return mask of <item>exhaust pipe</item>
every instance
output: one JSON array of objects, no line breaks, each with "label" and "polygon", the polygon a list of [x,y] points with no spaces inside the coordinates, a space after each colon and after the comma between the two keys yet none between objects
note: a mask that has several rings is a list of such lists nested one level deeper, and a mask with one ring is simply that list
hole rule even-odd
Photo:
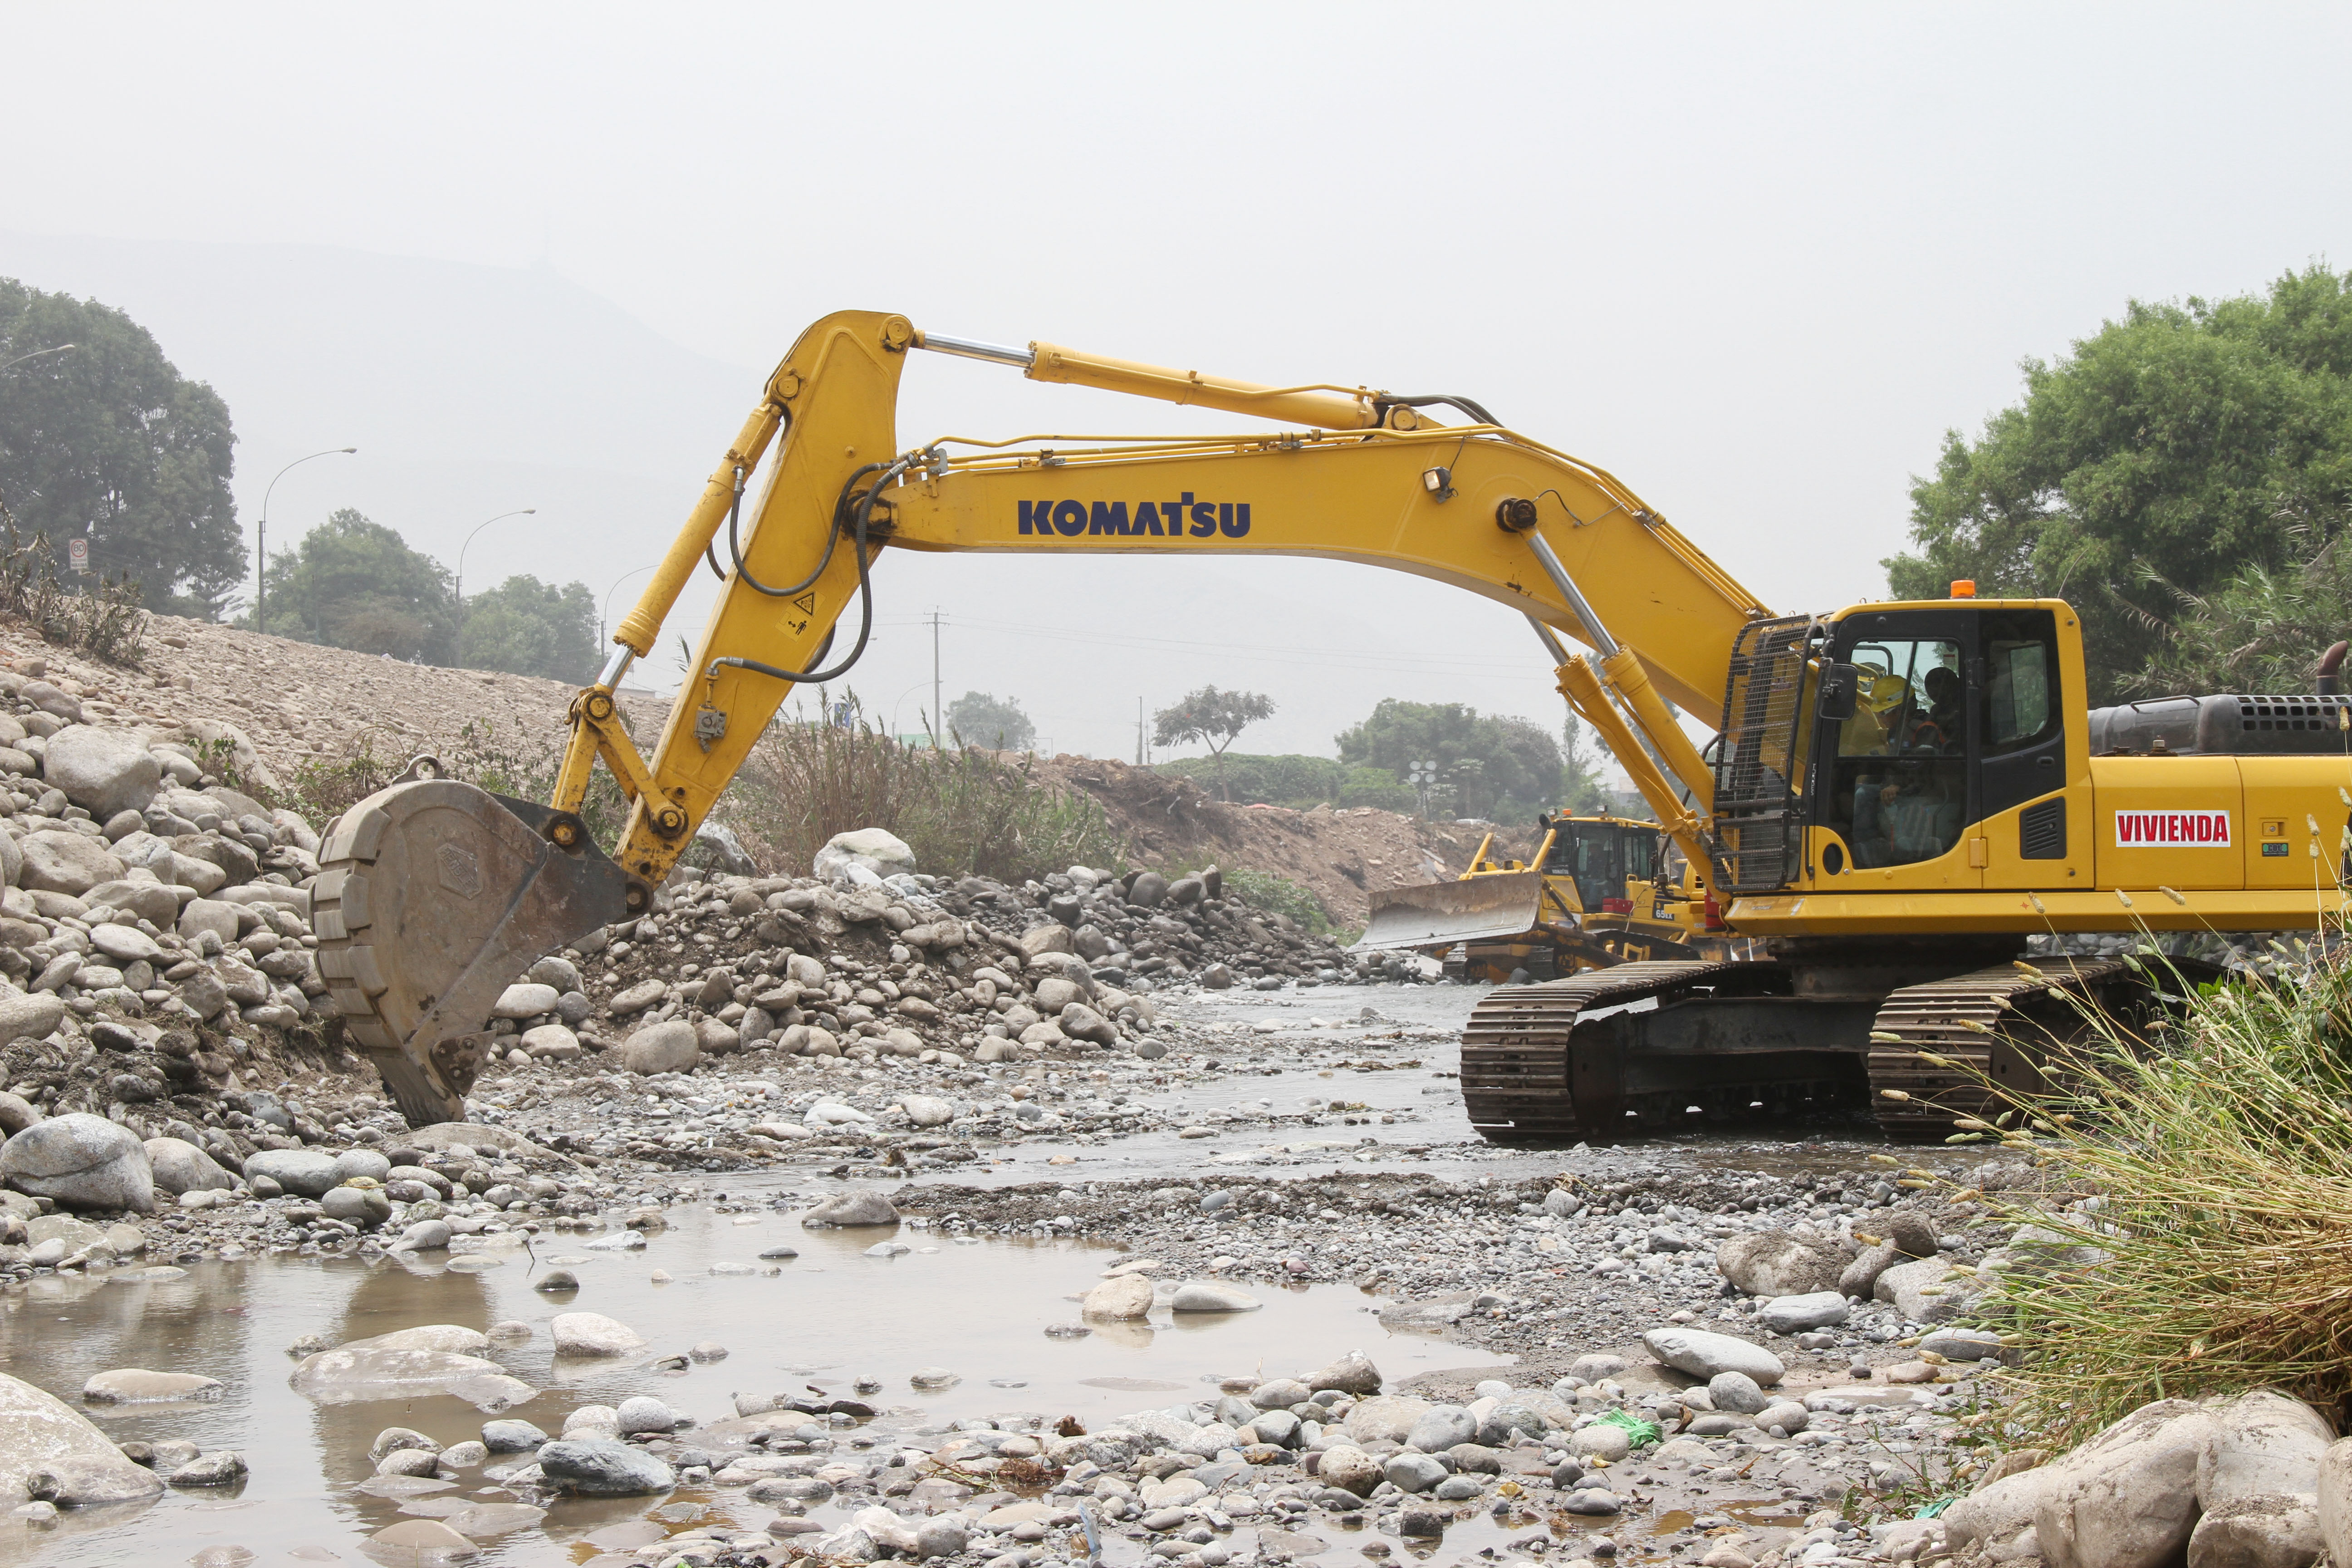
[{"label": "exhaust pipe", "polygon": [[2341,690],[2340,672],[2348,651],[2352,651],[2352,642],[2339,640],[2326,650],[2318,664],[2315,689],[2318,696],[2337,696]]}]

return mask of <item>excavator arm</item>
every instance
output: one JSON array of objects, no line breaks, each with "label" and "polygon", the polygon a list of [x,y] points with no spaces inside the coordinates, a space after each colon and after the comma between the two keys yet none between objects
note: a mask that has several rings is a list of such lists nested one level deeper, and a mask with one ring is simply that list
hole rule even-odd
[{"label": "excavator arm", "polygon": [[[1013,350],[927,335],[899,315],[843,311],[811,326],[782,363],[615,639],[613,659],[572,705],[569,743],[550,809],[506,816],[531,830],[520,837],[449,780],[394,786],[353,808],[338,828],[320,885],[322,973],[412,1121],[461,1115],[491,973],[644,908],[796,683],[831,679],[853,666],[871,628],[877,570],[885,550],[1300,554],[1385,567],[1453,584],[1527,615],[1555,658],[1564,695],[1602,733],[1695,867],[1708,863],[1701,835],[1713,780],[1668,704],[1712,716],[1721,702],[1736,632],[1768,611],[1610,473],[1509,431],[1468,398],[1408,397],[1339,386],[1266,387],[1039,345]],[[898,381],[917,348],[997,361],[1027,375],[1284,421],[1286,428],[1217,437],[1115,438],[1040,435],[1005,442],[949,437],[903,450],[894,431]],[[620,728],[613,696],[631,660],[647,654],[687,579],[709,560],[727,579],[649,765]],[[600,756],[633,803],[620,843],[608,862],[576,815]],[[463,804],[501,848],[497,875],[468,874]],[[1476,423],[1442,426],[1428,410],[1443,405]],[[1592,650],[1570,658],[1555,632]],[[451,796],[427,812],[419,789]]]}]

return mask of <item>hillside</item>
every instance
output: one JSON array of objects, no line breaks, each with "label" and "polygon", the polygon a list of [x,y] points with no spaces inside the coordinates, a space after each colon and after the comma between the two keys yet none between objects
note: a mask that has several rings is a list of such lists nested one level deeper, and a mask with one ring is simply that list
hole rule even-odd
[{"label": "hillside", "polygon": [[[298,784],[306,769],[333,769],[363,753],[395,769],[415,752],[433,751],[463,771],[488,760],[529,765],[558,745],[572,687],[552,680],[475,670],[425,667],[180,618],[155,617],[140,669],[116,668],[50,645],[19,621],[0,622],[0,663],[31,673],[28,660],[40,659],[47,675],[102,720],[144,726],[201,745],[227,743],[251,782],[279,790]],[[1478,833],[1372,808],[1300,810],[1222,804],[1191,782],[1111,761],[1062,755],[1040,763],[1043,775],[1099,802],[1129,845],[1133,862],[1160,868],[1210,864],[1277,873],[1311,889],[1342,926],[1365,919],[1368,891],[1458,874],[1476,847]],[[641,745],[651,746],[668,705],[649,695],[624,701]],[[803,874],[804,867],[761,868]]]}]

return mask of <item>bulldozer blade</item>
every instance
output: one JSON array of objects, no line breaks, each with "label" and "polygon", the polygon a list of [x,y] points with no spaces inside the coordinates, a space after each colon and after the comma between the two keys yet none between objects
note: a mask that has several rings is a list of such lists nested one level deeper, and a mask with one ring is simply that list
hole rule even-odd
[{"label": "bulldozer blade", "polygon": [[1544,889],[1540,872],[1531,871],[1482,876],[1372,893],[1368,928],[1349,950],[1356,952],[1445,947],[1460,942],[1513,936],[1531,931],[1538,925]]},{"label": "bulldozer blade", "polygon": [[359,802],[340,818],[322,850],[313,901],[320,967],[353,1039],[373,1060],[396,1104],[413,1127],[465,1118],[465,1098],[487,1057],[488,1014],[506,986],[535,959],[628,913],[628,877],[582,832],[577,849],[560,848],[549,836],[560,816],[542,805],[505,797],[452,779],[430,779],[392,785]]}]

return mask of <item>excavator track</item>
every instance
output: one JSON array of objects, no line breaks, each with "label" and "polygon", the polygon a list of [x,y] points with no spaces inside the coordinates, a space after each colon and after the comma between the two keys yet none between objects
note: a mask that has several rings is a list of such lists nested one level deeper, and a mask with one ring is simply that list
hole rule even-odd
[{"label": "excavator track", "polygon": [[[1620,964],[1544,984],[1498,987],[1475,1006],[1463,1034],[1461,1080],[1465,1106],[1474,1127],[1492,1142],[1525,1142],[1584,1135],[1603,1128],[1591,1103],[1604,1095],[1614,1102],[1614,1085],[1579,1084],[1569,1038],[1580,1017],[1601,1009],[1664,997],[1751,966],[1738,963],[1655,961]],[[1579,1087],[1586,1090],[1585,1114],[1579,1113]]]},{"label": "excavator track", "polygon": [[[2122,959],[2053,958],[2033,960],[2033,973],[2011,963],[1899,989],[1886,995],[1874,1026],[1874,1037],[1896,1036],[1901,1043],[1875,1038],[1867,1060],[1871,1108],[1881,1128],[1892,1138],[1906,1141],[1943,1140],[1960,1118],[1991,1119],[2025,1099],[2059,1089],[2053,1058],[2088,1037],[2092,1026],[2085,1009],[2097,1008],[2134,1031],[2163,999],[2146,973]],[[2192,978],[2204,978],[2209,966],[2173,961]],[[1921,1058],[1923,1050],[1952,1064],[1943,1067]]]}]

